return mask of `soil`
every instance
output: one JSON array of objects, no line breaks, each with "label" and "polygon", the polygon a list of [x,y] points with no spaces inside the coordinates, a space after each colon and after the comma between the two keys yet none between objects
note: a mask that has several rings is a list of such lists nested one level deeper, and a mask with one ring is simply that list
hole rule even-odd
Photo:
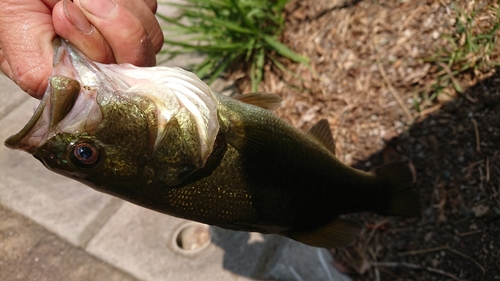
[{"label": "soil", "polygon": [[[286,7],[286,26],[281,40],[293,50],[310,58],[310,68],[284,59],[280,60],[291,71],[282,71],[270,63],[266,65],[265,80],[260,87],[261,91],[279,93],[284,101],[277,113],[295,126],[306,130],[323,117],[329,121],[337,143],[336,155],[347,164],[366,170],[400,159],[409,159],[416,170],[416,189],[420,195],[422,212],[420,217],[408,219],[378,216],[373,214],[353,214],[348,217],[365,225],[364,229],[350,246],[332,250],[336,267],[356,280],[500,280],[500,68],[492,67],[500,62],[500,44],[494,45],[491,53],[478,59],[478,53],[466,56],[470,69],[455,75],[446,75],[464,65],[449,60],[439,61],[454,48],[453,42],[463,48],[469,38],[458,30],[466,15],[473,15],[475,19],[471,24],[471,34],[479,34],[490,29],[497,21],[498,1],[463,1],[361,0],[348,2],[333,0],[293,0]],[[240,91],[249,92],[248,79],[239,78]],[[449,81],[437,91],[436,85],[444,80]]]}]

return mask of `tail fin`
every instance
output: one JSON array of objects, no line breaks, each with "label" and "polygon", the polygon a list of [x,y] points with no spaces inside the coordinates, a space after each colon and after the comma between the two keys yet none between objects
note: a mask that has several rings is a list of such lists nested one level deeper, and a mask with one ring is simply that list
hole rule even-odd
[{"label": "tail fin", "polygon": [[406,217],[417,216],[421,214],[420,205],[419,194],[413,190],[413,184],[415,180],[415,173],[408,161],[402,161],[389,164],[375,170],[374,172],[380,180],[380,184],[383,185],[382,189],[389,198],[384,198],[385,203],[380,206],[377,212],[384,215],[393,215]]}]

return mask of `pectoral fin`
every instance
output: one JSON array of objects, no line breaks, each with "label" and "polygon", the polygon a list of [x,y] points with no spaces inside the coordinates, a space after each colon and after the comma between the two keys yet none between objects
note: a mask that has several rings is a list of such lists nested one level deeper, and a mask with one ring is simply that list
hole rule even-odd
[{"label": "pectoral fin", "polygon": [[361,229],[359,225],[354,222],[339,218],[338,218],[326,225],[310,231],[296,232],[289,233],[285,235],[290,238],[311,246],[327,248],[334,248],[348,245],[355,237]]},{"label": "pectoral fin", "polygon": [[232,98],[240,101],[245,103],[260,107],[264,109],[272,111],[278,108],[281,104],[282,100],[280,96],[276,94],[270,93],[255,92],[246,94],[232,96]]}]

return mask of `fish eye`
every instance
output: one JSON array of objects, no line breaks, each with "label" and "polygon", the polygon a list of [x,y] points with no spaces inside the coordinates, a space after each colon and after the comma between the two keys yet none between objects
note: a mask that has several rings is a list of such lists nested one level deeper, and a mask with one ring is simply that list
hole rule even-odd
[{"label": "fish eye", "polygon": [[80,142],[82,143],[77,143],[73,148],[73,152],[74,160],[78,161],[79,164],[82,164],[86,166],[95,164],[99,159],[99,151],[95,146],[90,143],[86,142]]}]

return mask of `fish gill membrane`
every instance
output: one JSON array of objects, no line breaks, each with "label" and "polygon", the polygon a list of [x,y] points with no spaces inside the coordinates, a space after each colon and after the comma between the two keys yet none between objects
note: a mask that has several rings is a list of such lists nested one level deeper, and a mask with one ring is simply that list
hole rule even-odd
[{"label": "fish gill membrane", "polygon": [[62,40],[55,43],[53,70],[44,96],[32,117],[20,132],[5,140],[6,147],[27,151],[44,164],[48,169],[81,182],[95,189],[162,213],[234,230],[279,234],[316,247],[339,247],[347,245],[358,233],[360,226],[339,216],[350,213],[367,212],[408,217],[420,215],[420,203],[417,193],[413,190],[414,174],[408,163],[401,162],[390,164],[370,172],[359,171],[342,163],[335,157],[335,144],[328,122],[322,119],[306,133],[299,131],[271,112],[279,106],[281,99],[276,94],[254,93],[236,96],[232,98],[215,93],[195,75],[179,68],[163,67],[138,67],[128,64],[102,64],[91,61],[72,45]]}]

